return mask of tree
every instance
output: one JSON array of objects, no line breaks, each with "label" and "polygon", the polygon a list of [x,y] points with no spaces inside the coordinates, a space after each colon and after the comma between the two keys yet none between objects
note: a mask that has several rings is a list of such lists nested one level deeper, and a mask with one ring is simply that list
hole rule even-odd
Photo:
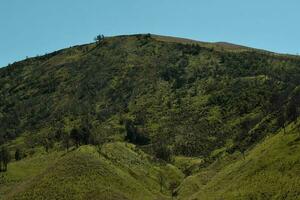
[{"label": "tree", "polygon": [[0,173],[2,171],[2,167],[3,159],[2,150],[0,150]]},{"label": "tree", "polygon": [[82,143],[86,145],[89,144],[90,136],[91,135],[90,131],[88,127],[81,127],[81,128],[80,130]]},{"label": "tree", "polygon": [[130,141],[128,142],[135,143],[136,141],[136,128],[134,126],[133,122],[129,120],[125,122],[125,126],[126,134],[125,140]]},{"label": "tree", "polygon": [[53,148],[54,144],[54,138],[49,134],[47,135],[43,137],[42,136],[41,143],[44,147],[47,153],[49,150],[49,149]]},{"label": "tree", "polygon": [[287,107],[286,114],[289,120],[292,121],[296,122],[296,120],[298,116],[297,107],[295,102],[294,101],[290,101],[292,102],[289,102]]},{"label": "tree", "polygon": [[22,154],[20,149],[18,147],[15,152],[15,160],[18,161],[22,159]]},{"label": "tree", "polygon": [[294,122],[295,123],[300,114],[299,108],[300,96],[300,87],[297,87],[292,93],[289,99],[289,100],[286,111],[286,115],[289,120]]},{"label": "tree", "polygon": [[99,44],[104,40],[104,35],[102,34],[97,35],[94,39],[98,45]]},{"label": "tree", "polygon": [[170,162],[171,160],[171,152],[170,150],[165,143],[160,143],[157,145],[155,145],[154,150],[155,156],[158,158],[167,162]]},{"label": "tree", "polygon": [[159,171],[158,176],[158,180],[160,187],[160,192],[164,191],[163,190],[163,186],[165,185],[165,178],[163,172]]},{"label": "tree", "polygon": [[77,128],[73,128],[70,133],[70,137],[74,142],[77,148],[81,145],[81,136],[80,132]]},{"label": "tree", "polygon": [[90,143],[91,137],[90,126],[85,125],[81,125],[81,127],[79,128],[73,128],[70,133],[70,138],[74,143],[76,146],[77,147],[78,147],[83,144],[85,145]]},{"label": "tree", "polygon": [[90,135],[89,142],[90,144],[98,146],[102,146],[106,141],[106,138],[102,135],[98,133],[94,133]]},{"label": "tree", "polygon": [[177,191],[176,190],[179,185],[180,184],[176,181],[172,181],[169,186],[169,188],[171,192],[172,199],[175,199],[173,198],[177,196]]},{"label": "tree", "polygon": [[62,146],[68,151],[71,144],[70,137],[70,135],[66,133],[62,135]]},{"label": "tree", "polygon": [[125,140],[126,140],[132,143],[139,145],[145,145],[149,143],[149,138],[146,137],[146,132],[143,128],[139,128],[131,121],[129,120],[125,122],[125,126],[126,134]]},{"label": "tree", "polygon": [[1,166],[0,164],[1,168],[0,171],[5,171],[3,172],[7,171],[7,166],[10,161],[11,158],[8,150],[7,147],[2,147],[0,152],[0,156]]},{"label": "tree", "polygon": [[5,139],[3,134],[0,132],[0,145],[4,144],[5,143]]},{"label": "tree", "polygon": [[244,161],[245,159],[245,154],[246,150],[247,150],[245,146],[241,145],[240,146],[239,144],[238,149],[241,153],[243,157]]},{"label": "tree", "polygon": [[282,108],[279,112],[279,115],[277,119],[277,123],[280,128],[283,128],[284,134],[285,132],[285,123],[286,119],[284,110]]}]

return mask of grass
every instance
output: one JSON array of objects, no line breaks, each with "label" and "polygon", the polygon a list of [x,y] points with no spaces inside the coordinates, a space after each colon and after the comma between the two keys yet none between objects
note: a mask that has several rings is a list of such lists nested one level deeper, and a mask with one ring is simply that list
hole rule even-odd
[{"label": "grass", "polygon": [[200,165],[204,163],[204,160],[200,158],[196,157],[177,156],[176,156],[174,158],[174,165],[180,169],[182,171],[190,171],[188,172],[193,173],[198,169]]},{"label": "grass", "polygon": [[282,132],[267,138],[246,154],[245,158],[239,155],[223,158],[202,171],[198,174],[187,178],[182,184],[179,189],[179,199],[193,199],[191,200],[204,199],[244,200],[257,199],[298,199],[300,195],[300,179],[299,175],[300,169],[300,138],[299,129],[295,128],[295,125],[290,125],[286,135]]},{"label": "grass", "polygon": [[[183,175],[176,167],[155,162],[147,155],[133,145],[119,142],[105,144],[100,150],[93,146],[83,146],[78,149],[69,152],[59,151],[61,152],[54,151],[45,155],[40,154],[20,161],[9,164],[9,171],[4,175],[6,182],[0,183],[6,187],[1,187],[1,199],[119,199],[170,199],[169,185],[174,181],[181,182]],[[159,190],[161,186],[159,180],[159,175],[163,175],[163,191]]]},{"label": "grass", "polygon": [[9,164],[9,169],[6,173],[0,174],[0,199],[4,198],[4,196],[8,194],[14,190],[20,186],[18,185],[25,183],[30,182],[31,179],[44,171],[47,167],[53,163],[60,157],[62,153],[60,152],[54,152],[50,154],[37,154],[30,158],[27,158],[17,162],[13,162]]},{"label": "grass", "polygon": [[[204,160],[197,158],[191,158],[180,156],[174,157],[174,165],[158,163],[149,155],[145,153],[134,145],[122,142],[107,143],[100,148],[93,146],[85,146],[69,151],[53,151],[47,154],[39,149],[33,156],[17,162],[10,163],[8,172],[1,175],[0,190],[0,199],[105,199],[170,199],[172,182],[181,183],[176,190],[178,199],[183,200],[187,199],[194,200],[200,199],[215,200],[222,199],[226,200],[275,199],[287,199],[293,200],[298,198],[300,194],[300,143],[299,124],[292,124],[287,127],[287,134],[281,131],[277,134],[266,138],[260,143],[246,153],[245,158],[239,153],[225,155],[207,167],[202,169],[197,173],[185,178],[181,171],[187,168],[199,169]],[[163,188],[161,192],[160,176],[163,176]]]}]

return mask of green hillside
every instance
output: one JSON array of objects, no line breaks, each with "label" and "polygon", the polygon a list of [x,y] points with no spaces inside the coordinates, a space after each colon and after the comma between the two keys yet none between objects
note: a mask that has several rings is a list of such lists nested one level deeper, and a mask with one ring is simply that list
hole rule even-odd
[{"label": "green hillside", "polygon": [[241,154],[229,155],[224,155],[207,168],[202,169],[197,173],[184,180],[178,190],[179,195],[179,199],[222,199],[226,200],[241,199],[289,199],[291,200],[300,198],[300,178],[299,174],[300,166],[300,123],[296,125],[292,124],[288,128],[287,134],[281,131],[277,134],[266,138],[254,148],[246,153],[244,159]]},{"label": "green hillside", "polygon": [[[169,199],[169,185],[173,182],[180,182],[183,178],[181,171],[169,164],[163,164],[152,161],[152,158],[137,149],[132,145],[124,143],[108,143],[100,149],[92,146],[83,146],[78,149],[74,149],[68,152],[64,151],[54,151],[45,155],[39,154],[29,159],[11,163],[8,172],[2,176],[4,182],[1,182],[1,186],[0,193],[4,199]],[[163,178],[163,184],[160,183],[160,178]]]},{"label": "green hillside", "polygon": [[[296,175],[299,171],[299,159],[297,119],[300,114],[300,56],[283,55],[227,43],[208,43],[179,38],[145,34],[98,38],[98,42],[63,49],[55,52],[14,63],[0,69],[0,164],[0,199],[180,199],[297,199],[299,182]],[[6,170],[6,159],[9,163]]]}]

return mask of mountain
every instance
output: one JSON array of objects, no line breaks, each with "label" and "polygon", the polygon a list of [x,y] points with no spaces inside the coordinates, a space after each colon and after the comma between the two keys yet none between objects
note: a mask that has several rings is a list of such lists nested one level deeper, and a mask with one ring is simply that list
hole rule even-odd
[{"label": "mountain", "polygon": [[18,154],[8,165],[8,171],[0,173],[0,197],[7,199],[167,199],[173,198],[184,199],[296,199],[300,194],[300,182],[296,175],[300,170],[299,143],[299,125],[297,121],[300,111],[300,57],[280,54],[223,42],[209,43],[180,38],[146,34],[98,38],[97,42],[63,49],[46,55],[27,59],[0,69],[0,145],[12,154]]}]

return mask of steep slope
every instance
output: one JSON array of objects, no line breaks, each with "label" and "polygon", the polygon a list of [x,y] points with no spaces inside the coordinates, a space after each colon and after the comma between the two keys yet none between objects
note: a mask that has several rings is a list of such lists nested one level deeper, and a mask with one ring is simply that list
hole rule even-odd
[{"label": "steep slope", "polygon": [[1,173],[0,176],[0,199],[5,199],[4,196],[5,196],[13,190],[16,194],[19,190],[19,189],[18,185],[22,183],[27,184],[25,183],[29,182],[35,177],[42,173],[49,166],[50,166],[58,160],[62,154],[62,152],[60,153],[54,152],[50,154],[39,154],[37,153],[32,157],[27,158],[17,162],[13,162],[9,164],[9,170],[5,173]]},{"label": "steep slope", "polygon": [[[1,187],[2,199],[102,199],[168,199],[169,193],[168,187],[171,182],[175,181],[180,182],[183,177],[180,171],[171,165],[161,164],[151,161],[151,157],[136,149],[133,145],[121,143],[108,143],[102,147],[102,151],[92,146],[84,146],[78,149],[69,152],[61,151],[55,151],[49,154],[35,157],[11,164],[9,173],[3,176],[7,183],[0,183],[2,185],[7,187],[6,189]],[[159,179],[161,175],[164,179],[162,191]],[[48,159],[47,163],[43,162],[44,158]]]},{"label": "steep slope", "polygon": [[277,134],[267,138],[250,151],[246,153],[245,157],[239,154],[233,155],[226,155],[207,168],[203,169],[198,173],[184,180],[178,190],[178,199],[218,199],[230,200],[241,199],[245,200],[250,199],[283,199],[294,200],[300,198],[300,179],[299,175],[300,169],[300,123],[296,124],[291,124],[287,129],[286,133],[282,131]]}]

